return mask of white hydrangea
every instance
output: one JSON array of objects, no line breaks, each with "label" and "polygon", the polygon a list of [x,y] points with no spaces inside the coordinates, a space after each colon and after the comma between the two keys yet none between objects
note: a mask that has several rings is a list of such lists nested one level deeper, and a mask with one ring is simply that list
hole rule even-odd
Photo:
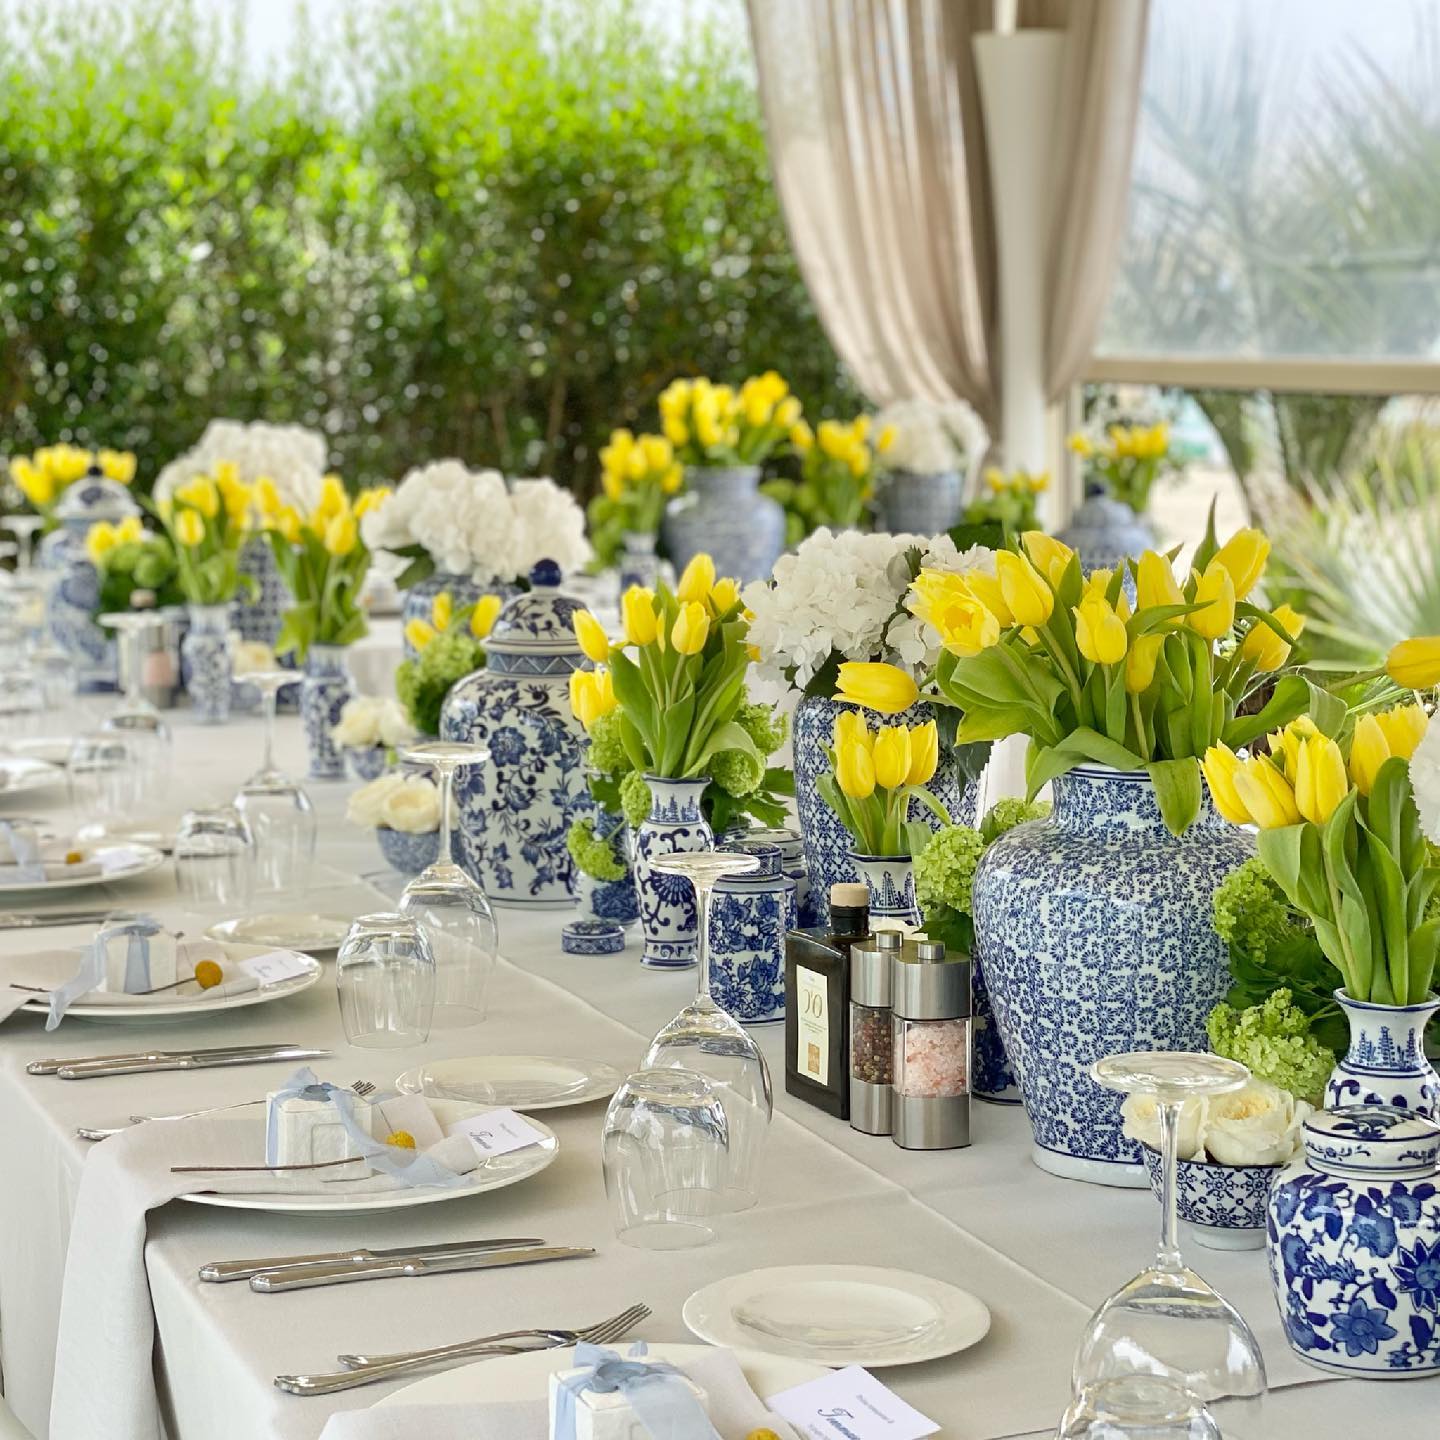
[{"label": "white hydrangea", "polygon": [[915,398],[887,405],[875,418],[875,434],[891,426],[894,437],[883,458],[887,468],[922,475],[932,475],[963,468],[968,460],[978,459],[989,441],[983,424],[970,406],[961,401],[941,406]]},{"label": "white hydrangea", "polygon": [[263,476],[273,480],[282,502],[308,515],[319,501],[328,453],[323,435],[300,426],[216,419],[209,422],[198,444],[165,466],[157,478],[153,492],[157,500],[167,499],[176,488],[199,473],[208,473],[220,462],[233,462],[243,483],[252,484]]},{"label": "white hydrangea", "polygon": [[924,566],[961,572],[979,568],[993,573],[994,553],[977,546],[961,554],[947,536],[930,537],[902,534],[869,534],[820,528],[776,562],[772,580],[751,583],[743,592],[743,602],[753,615],[748,640],[759,649],[758,679],[771,684],[788,683],[801,690],[835,653],[845,660],[887,660],[917,671],[938,653],[938,636],[900,609],[910,578],[906,552],[921,550]]},{"label": "white hydrangea", "polygon": [[516,524],[516,574],[524,577],[539,560],[550,559],[556,562],[565,575],[579,574],[593,557],[593,550],[586,536],[584,513],[572,494],[547,477],[519,479],[513,482],[511,495]]},{"label": "white hydrangea", "polygon": [[1409,764],[1409,772],[1422,830],[1425,836],[1433,843],[1440,843],[1440,727],[1431,721],[1412,755]]}]

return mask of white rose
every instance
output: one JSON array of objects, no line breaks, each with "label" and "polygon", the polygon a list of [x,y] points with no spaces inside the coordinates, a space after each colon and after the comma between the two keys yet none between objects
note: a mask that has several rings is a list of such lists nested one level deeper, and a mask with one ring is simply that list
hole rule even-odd
[{"label": "white rose", "polygon": [[[1121,1107],[1124,1136],[1157,1151],[1161,1149],[1158,1103],[1152,1094],[1128,1094]],[[1181,1160],[1203,1158],[1206,1133],[1206,1102],[1202,1099],[1189,1099],[1184,1102],[1180,1115],[1177,1153]]]},{"label": "white rose", "polygon": [[1254,1079],[1241,1090],[1208,1098],[1204,1148],[1210,1159],[1224,1165],[1276,1165],[1288,1162],[1301,1149],[1301,1128],[1312,1107],[1271,1083]]},{"label": "white rose", "polygon": [[421,776],[403,780],[385,796],[381,811],[383,823],[393,829],[410,833],[429,833],[438,829],[440,818],[440,802],[438,788],[429,780]]},{"label": "white rose", "polygon": [[350,823],[370,828],[388,823],[384,817],[384,805],[388,796],[404,782],[404,778],[399,772],[388,772],[354,792],[348,799],[346,817]]},{"label": "white rose", "polygon": [[276,670],[278,665],[274,651],[269,645],[259,641],[241,641],[237,639],[231,644],[232,662],[232,675],[238,678],[253,673]]},{"label": "white rose", "polygon": [[395,698],[386,698],[380,705],[378,720],[379,741],[390,748],[400,748],[410,744],[416,739],[416,731],[409,721],[404,709]]},{"label": "white rose", "polygon": [[382,703],[377,697],[360,696],[351,699],[344,705],[339,721],[331,728],[331,737],[337,745],[348,748],[367,748],[376,744],[380,738]]}]

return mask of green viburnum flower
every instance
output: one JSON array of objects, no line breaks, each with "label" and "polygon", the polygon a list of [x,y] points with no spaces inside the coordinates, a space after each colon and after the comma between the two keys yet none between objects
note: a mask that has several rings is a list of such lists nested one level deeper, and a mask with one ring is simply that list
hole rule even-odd
[{"label": "green viburnum flower", "polygon": [[1005,798],[996,802],[981,821],[980,833],[987,845],[992,843],[1002,835],[1022,823],[1045,818],[1051,811],[1051,803],[1043,801],[1029,801],[1019,798]]},{"label": "green viburnum flower", "polygon": [[484,666],[486,658],[483,646],[468,633],[453,631],[438,635],[414,659],[403,662],[396,670],[396,692],[412,723],[421,734],[434,735],[439,733],[441,707],[448,692],[456,681]]},{"label": "green viburnum flower", "polygon": [[621,808],[625,819],[633,827],[638,827],[648,816],[651,805],[651,791],[642,773],[633,770],[625,776],[620,785]]},{"label": "green viburnum flower", "polygon": [[1212,1010],[1206,1021],[1211,1048],[1216,1054],[1245,1064],[1256,1078],[1267,1081],[1312,1104],[1321,1105],[1327,1080],[1335,1063],[1335,1055],[1311,1033],[1309,1018],[1293,1004],[1290,990],[1282,987],[1271,993],[1263,1003],[1239,1011],[1223,1001]]},{"label": "green viburnum flower", "polygon": [[626,775],[634,769],[620,737],[621,712],[617,709],[600,716],[594,721],[589,734],[589,763],[595,770],[612,777]]},{"label": "green viburnum flower", "polygon": [[1215,930],[1222,940],[1245,956],[1260,959],[1310,928],[1294,912],[1262,861],[1257,857],[1246,861],[1228,875],[1214,891],[1212,904]]},{"label": "green viburnum flower", "polygon": [[939,831],[914,861],[915,893],[922,909],[928,913],[933,907],[946,906],[958,912],[968,913],[971,905],[971,891],[976,868],[986,846],[980,833],[969,826],[955,825]]},{"label": "green viburnum flower", "polygon": [[735,715],[735,720],[751,739],[759,755],[766,758],[775,752],[784,743],[788,730],[788,717],[770,705],[757,702],[746,702],[740,706]]},{"label": "green viburnum flower", "polygon": [[603,882],[623,879],[626,872],[625,866],[616,851],[616,836],[602,837],[596,835],[594,823],[591,819],[578,819],[572,823],[567,832],[566,841],[567,849],[580,871]]},{"label": "green viburnum flower", "polygon": [[749,795],[758,789],[764,776],[764,764],[759,758],[738,750],[728,750],[713,755],[709,763],[710,779],[731,796],[738,797]]}]

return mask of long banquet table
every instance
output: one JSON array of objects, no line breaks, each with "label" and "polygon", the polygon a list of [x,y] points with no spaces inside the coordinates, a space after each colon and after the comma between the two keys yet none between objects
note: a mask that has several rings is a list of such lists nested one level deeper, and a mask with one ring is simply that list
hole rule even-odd
[{"label": "long banquet table", "polygon": [[[977,1104],[970,1149],[916,1154],[867,1136],[783,1094],[780,1027],[759,1035],[776,1078],[777,1103],[760,1206],[728,1221],[711,1246],[666,1254],[627,1249],[613,1239],[598,1163],[602,1105],[545,1112],[562,1146],[552,1167],[516,1187],[448,1203],[363,1217],[266,1215],[174,1203],[151,1215],[146,1259],[157,1325],[154,1365],[171,1440],[315,1440],[333,1408],[367,1406],[395,1384],[318,1400],[289,1397],[271,1385],[276,1372],[331,1369],[336,1351],[413,1349],[512,1326],[582,1324],[642,1299],[655,1313],[638,1334],[650,1340],[686,1340],[680,1307],[698,1286],[760,1266],[828,1261],[899,1266],[946,1279],[977,1294],[993,1311],[990,1335],[966,1353],[881,1375],[956,1440],[985,1440],[1050,1431],[1067,1401],[1070,1358],[1089,1311],[1147,1260],[1158,1218],[1150,1193],[1092,1187],[1048,1177],[1029,1162],[1027,1125],[1020,1109]],[[67,1082],[24,1073],[34,1057],[259,1041],[319,1043],[336,1054],[316,1065],[327,1078],[387,1083],[420,1060],[487,1052],[583,1056],[634,1069],[649,1038],[689,997],[694,974],[648,972],[638,964],[638,940],[619,956],[579,958],[560,951],[561,913],[500,911],[503,955],[487,1024],[469,1032],[437,1032],[422,1051],[355,1050],[344,1044],[331,976],[301,996],[222,1017],[123,1028],[71,1020],[47,1036],[39,1016],[17,1015],[0,1027],[0,1355],[6,1400],[38,1440],[45,1438],[67,1238],[88,1147],[74,1127],[260,1097],[291,1070],[291,1064]],[[1262,1429],[1266,1440],[1313,1440],[1366,1426],[1387,1436],[1434,1434],[1435,1388],[1331,1380],[1293,1358],[1282,1338],[1261,1255],[1190,1250],[1187,1258],[1249,1318],[1263,1344],[1273,1386]],[[596,1258],[565,1264],[261,1295],[242,1285],[201,1285],[195,1272],[208,1260],[486,1236],[537,1233],[551,1242],[597,1246]],[[322,826],[316,875],[306,908],[355,914],[387,907],[400,882],[383,868],[373,836],[343,822],[348,783],[310,783]],[[259,752],[258,724],[252,718],[207,730],[178,715],[169,810],[228,798]],[[136,907],[188,928],[168,870],[102,891],[105,903]],[[38,944],[83,943],[88,931],[51,929],[35,937],[0,930],[0,962]],[[63,789],[10,799],[7,811],[67,816]],[[303,774],[299,720],[281,717],[280,763]],[[98,892],[66,892],[69,904]]]}]

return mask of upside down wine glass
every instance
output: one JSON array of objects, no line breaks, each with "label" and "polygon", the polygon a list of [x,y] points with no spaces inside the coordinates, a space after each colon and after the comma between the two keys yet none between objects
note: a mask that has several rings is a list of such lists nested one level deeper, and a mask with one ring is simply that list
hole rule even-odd
[{"label": "upside down wine glass", "polygon": [[675,1068],[697,1073],[725,1091],[724,1102],[729,1121],[727,1165],[714,1197],[717,1214],[749,1210],[758,1199],[760,1157],[773,1113],[772,1083],[765,1057],[747,1031],[712,999],[709,982],[709,934],[714,885],[721,878],[757,869],[757,857],[733,852],[674,852],[652,858],[650,866],[656,871],[688,877],[695,888],[697,904],[697,995],[652,1041],[644,1061],[645,1070]]},{"label": "upside down wine glass", "polygon": [[317,821],[310,797],[298,781],[280,770],[274,761],[274,738],[278,691],[303,679],[299,672],[278,668],[247,673],[243,679],[261,693],[264,722],[263,754],[260,768],[242,783],[232,802],[251,828],[255,843],[256,889],[262,892],[303,895],[308,888],[317,840]]},{"label": "upside down wine glass", "polygon": [[1162,1153],[1161,1228],[1155,1261],[1109,1297],[1091,1318],[1076,1356],[1073,1378],[1075,1398],[1060,1431],[1063,1436],[1085,1432],[1065,1428],[1096,1405],[1096,1397],[1137,1376],[1162,1377],[1198,1401],[1227,1434],[1230,1421],[1239,1421],[1244,1434],[1261,1434],[1256,1426],[1267,1383],[1264,1361],[1253,1332],[1237,1310],[1185,1264],[1179,1247],[1176,1192],[1179,1122],[1186,1099],[1231,1092],[1244,1086],[1251,1076],[1244,1065],[1211,1054],[1184,1052],[1138,1052],[1109,1056],[1092,1065],[1091,1078],[1112,1091],[1153,1095],[1156,1102]]}]

